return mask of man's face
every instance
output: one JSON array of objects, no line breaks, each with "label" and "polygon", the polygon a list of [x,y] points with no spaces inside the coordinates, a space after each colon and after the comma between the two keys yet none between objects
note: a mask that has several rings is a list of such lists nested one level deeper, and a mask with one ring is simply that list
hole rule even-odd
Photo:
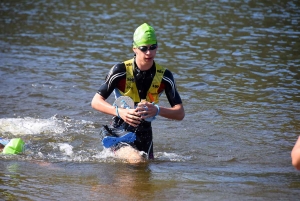
[{"label": "man's face", "polygon": [[133,50],[135,53],[138,60],[142,60],[147,63],[149,62],[153,62],[154,58],[155,58],[156,52],[158,47],[157,44],[148,44],[150,45],[145,45],[134,48],[133,49]]}]

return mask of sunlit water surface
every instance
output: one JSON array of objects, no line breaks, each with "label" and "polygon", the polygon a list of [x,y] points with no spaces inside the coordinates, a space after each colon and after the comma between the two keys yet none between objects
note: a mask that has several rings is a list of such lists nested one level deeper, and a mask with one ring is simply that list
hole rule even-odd
[{"label": "sunlit water surface", "polygon": [[[26,143],[26,151],[24,155],[10,156],[0,155],[0,196],[6,200],[289,200],[296,200],[300,192],[300,175],[291,165],[290,152],[299,134],[300,109],[300,56],[300,6],[297,0],[275,1],[231,1],[227,0],[213,1],[151,1],[143,2],[130,0],[125,2],[95,1],[5,1],[0,1],[0,85],[1,89],[0,104],[0,133],[3,138],[21,137]],[[132,57],[131,43],[134,29],[145,21],[156,28],[159,46],[156,61],[173,72],[186,112],[186,118],[180,122],[159,118],[153,123],[155,160],[145,164],[130,165],[117,160],[111,152],[102,148],[99,138],[99,130],[101,125],[110,123],[111,117],[92,110],[90,102],[111,66]],[[167,98],[163,95],[160,105],[168,106]],[[107,101],[114,102],[111,96]]]}]

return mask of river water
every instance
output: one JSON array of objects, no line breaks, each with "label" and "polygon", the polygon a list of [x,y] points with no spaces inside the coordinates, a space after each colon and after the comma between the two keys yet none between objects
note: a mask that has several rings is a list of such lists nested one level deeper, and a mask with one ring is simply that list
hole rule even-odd
[{"label": "river water", "polygon": [[[295,200],[300,195],[300,175],[291,165],[290,152],[300,132],[300,55],[300,5],[298,0],[253,1],[249,0],[165,1],[82,1],[78,0],[68,1],[47,0],[13,1],[0,1],[0,134],[4,138],[21,137],[26,143],[26,151],[24,155],[10,156],[0,155],[0,198],[6,200],[200,200]],[[156,29],[159,47],[155,61],[173,72],[186,112],[185,120],[178,122],[159,117],[153,124],[155,160],[145,164],[133,165],[123,163],[114,158],[113,154],[103,148],[98,137],[101,125],[110,123],[112,117],[93,110],[90,105],[91,100],[111,67],[116,63],[132,58],[131,42],[134,29],[145,21]],[[168,106],[167,98],[163,95],[160,105]],[[113,102],[112,95],[107,101]]]}]

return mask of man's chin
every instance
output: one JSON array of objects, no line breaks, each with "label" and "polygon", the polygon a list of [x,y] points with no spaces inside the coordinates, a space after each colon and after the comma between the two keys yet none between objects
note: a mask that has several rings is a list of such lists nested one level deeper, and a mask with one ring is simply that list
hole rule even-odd
[{"label": "man's chin", "polygon": [[145,62],[152,62],[153,60],[153,58],[145,58],[145,60],[144,58]]}]

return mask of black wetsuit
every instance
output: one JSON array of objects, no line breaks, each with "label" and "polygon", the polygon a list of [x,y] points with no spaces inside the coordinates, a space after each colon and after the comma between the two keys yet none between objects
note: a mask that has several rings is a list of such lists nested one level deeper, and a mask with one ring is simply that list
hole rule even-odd
[{"label": "black wetsuit", "polygon": [[[123,92],[125,91],[126,81],[126,68],[124,63],[119,63],[112,67],[109,73],[106,77],[105,81],[100,87],[97,93],[106,99],[109,97],[116,87]],[[142,121],[137,129],[131,126],[125,125],[125,129],[129,131],[136,132],[137,139],[131,145],[140,151],[144,151],[148,156],[149,159],[154,159],[153,154],[152,133],[151,122]],[[141,72],[134,61],[133,69],[134,67],[134,77],[139,94],[140,99],[146,99],[146,96],[151,84],[156,71],[155,62],[149,70]],[[180,96],[176,88],[175,82],[172,73],[167,68],[164,73],[163,78],[158,91],[160,93],[164,91],[171,106],[177,105],[182,103]],[[118,127],[125,124],[123,120],[118,117],[113,117],[112,127]]]}]

